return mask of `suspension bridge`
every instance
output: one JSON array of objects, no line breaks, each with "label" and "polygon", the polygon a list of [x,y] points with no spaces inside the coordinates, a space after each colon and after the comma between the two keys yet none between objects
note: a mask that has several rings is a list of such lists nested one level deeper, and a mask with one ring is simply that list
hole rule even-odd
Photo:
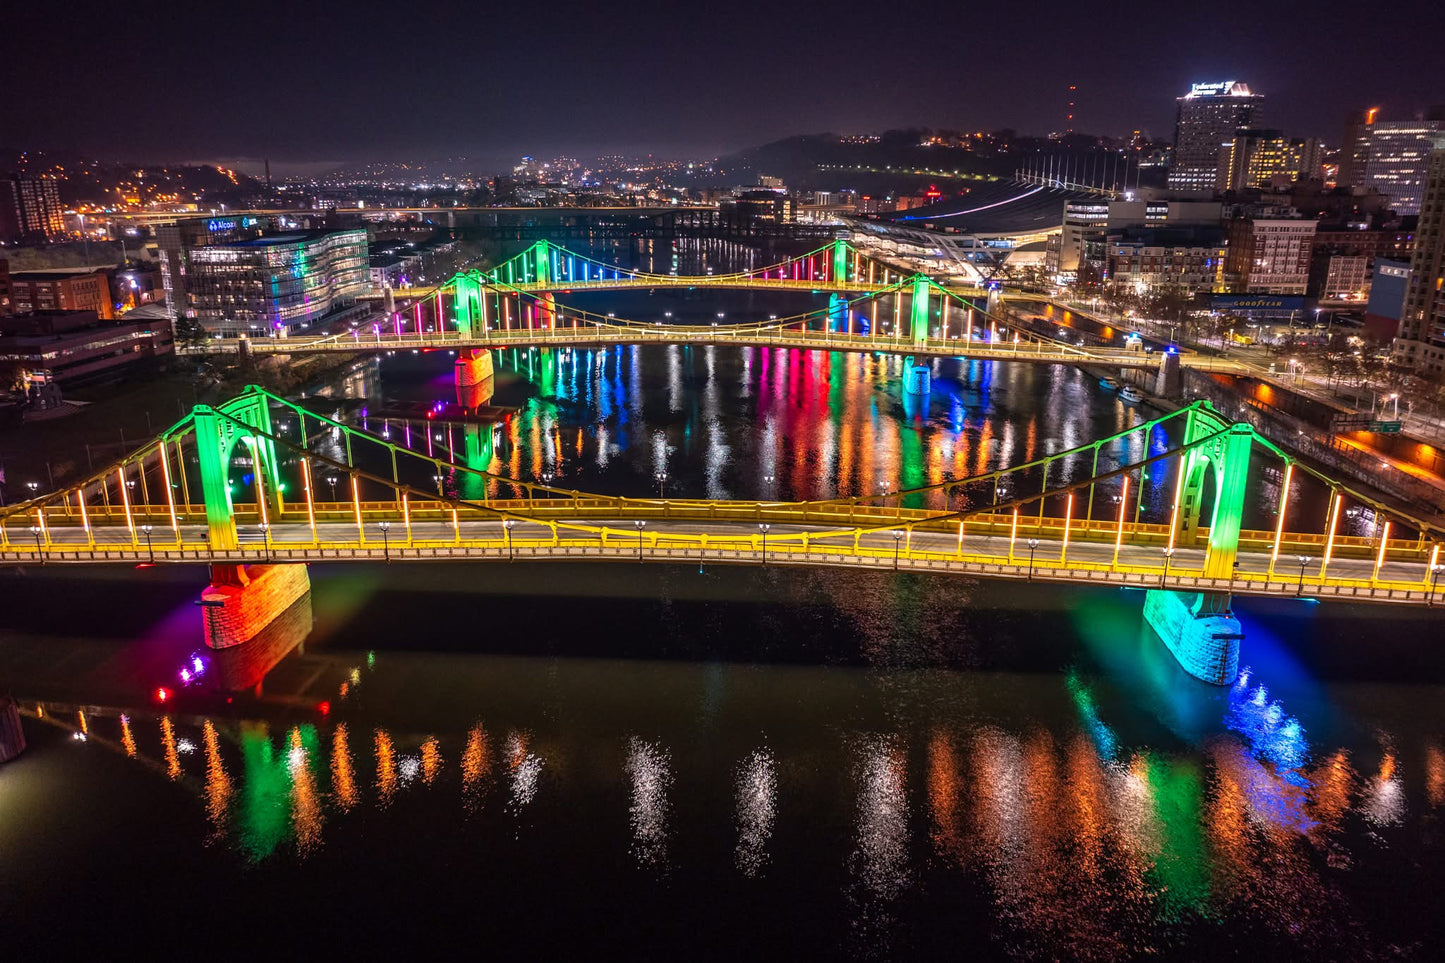
[{"label": "suspension bridge", "polygon": [[[405,312],[392,312],[388,321],[314,338],[224,338],[190,350],[197,352],[224,351],[255,355],[294,355],[409,350],[457,351],[458,402],[471,408],[485,398],[477,390],[491,381],[494,363],[489,350],[511,348],[560,348],[642,344],[739,345],[820,350],[900,353],[915,358],[947,357],[1057,364],[1087,364],[1152,372],[1187,368],[1220,373],[1243,374],[1248,367],[1230,359],[1147,351],[1139,341],[1122,347],[1083,347],[1018,325],[980,290],[947,288],[923,274],[903,275],[839,239],[808,253],[756,269],[720,275],[683,276],[627,270],[543,241],[491,269],[459,272]],[[556,295],[583,290],[614,290],[625,288],[747,288],[828,293],[827,306],[784,317],[695,325],[626,319],[559,304]],[[905,384],[916,394],[928,390],[927,368],[916,364]]]},{"label": "suspension bridge", "polygon": [[[1028,462],[912,489],[802,501],[636,498],[567,490],[494,473],[491,428],[469,424],[439,444],[433,431],[404,434],[402,444],[253,387],[221,405],[202,405],[143,446],[75,484],[0,510],[0,561],[22,564],[209,564],[213,583],[205,594],[208,643],[219,648],[248,640],[309,589],[304,563],[545,560],[835,566],[1149,589],[1145,614],[1188,670],[1211,681],[1230,682],[1237,663],[1239,630],[1228,609],[1231,595],[1304,596],[1412,605],[1436,604],[1445,528],[1376,501],[1300,461],[1202,401],[1103,438]],[[1246,490],[1264,471],[1278,478],[1277,523],[1269,532],[1243,529]],[[1328,512],[1314,520],[1291,508],[1291,492],[1306,477],[1328,489]],[[1374,536],[1340,534],[1346,506],[1363,506],[1377,515]],[[1168,522],[1141,520],[1146,495],[1173,478]],[[1163,446],[1149,442],[1161,428],[1178,439]]]}]

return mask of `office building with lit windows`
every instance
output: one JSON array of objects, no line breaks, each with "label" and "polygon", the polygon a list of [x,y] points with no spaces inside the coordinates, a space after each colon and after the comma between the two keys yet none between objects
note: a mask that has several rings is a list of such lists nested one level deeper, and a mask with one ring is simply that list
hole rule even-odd
[{"label": "office building with lit windows", "polygon": [[1445,134],[1433,139],[1428,159],[1405,301],[1393,350],[1395,359],[1436,380],[1445,380]]},{"label": "office building with lit windows", "polygon": [[1373,189],[1391,198],[1390,207],[1399,215],[1419,214],[1433,139],[1445,131],[1445,120],[1424,120],[1420,121],[1376,121],[1368,126],[1365,140],[1363,173],[1357,178],[1358,185],[1367,189]]},{"label": "office building with lit windows", "polygon": [[56,179],[49,175],[14,174],[8,177],[0,177],[0,242],[23,242],[30,243],[57,239],[65,234],[64,218]]},{"label": "office building with lit windows", "polygon": [[1251,91],[1247,84],[1235,80],[1213,83],[1193,84],[1189,93],[1179,98],[1174,148],[1168,175],[1168,187],[1171,191],[1212,192],[1216,189],[1221,146],[1233,139],[1237,131],[1258,127],[1264,97]]},{"label": "office building with lit windows", "polygon": [[185,267],[186,317],[193,319],[214,335],[225,337],[241,335],[283,337],[297,329],[309,327],[351,304],[369,288],[369,264],[367,234],[364,228],[343,230],[292,231],[200,246],[188,251]]}]

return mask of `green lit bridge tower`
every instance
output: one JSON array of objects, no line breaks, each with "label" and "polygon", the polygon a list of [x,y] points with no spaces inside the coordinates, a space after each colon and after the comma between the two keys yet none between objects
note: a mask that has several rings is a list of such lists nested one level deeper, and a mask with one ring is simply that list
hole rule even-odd
[{"label": "green lit bridge tower", "polygon": [[[1237,559],[1251,450],[1258,437],[1247,423],[1228,423],[1207,406],[1194,406],[1187,415],[1182,463],[1172,512],[1167,546],[1163,550],[1167,564],[1178,544],[1193,545],[1197,539],[1207,483],[1213,481],[1214,497],[1202,576],[1209,579],[1232,580]],[[1188,673],[1213,684],[1230,684],[1237,674],[1242,631],[1230,608],[1230,594],[1218,592],[1180,593],[1159,588],[1146,593],[1145,617]]]}]

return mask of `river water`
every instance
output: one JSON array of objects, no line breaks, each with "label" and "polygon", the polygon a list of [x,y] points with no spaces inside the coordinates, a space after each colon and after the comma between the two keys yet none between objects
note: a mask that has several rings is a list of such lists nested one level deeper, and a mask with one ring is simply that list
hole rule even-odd
[{"label": "river water", "polygon": [[[280,660],[256,690],[223,692],[206,673],[182,685],[200,646],[199,570],[43,569],[0,573],[0,682],[22,702],[29,751],[0,770],[0,913],[13,948],[155,957],[233,947],[252,953],[411,954],[885,958],[939,952],[981,958],[1102,959],[1258,955],[1344,959],[1435,959],[1442,926],[1430,908],[1445,866],[1445,667],[1434,613],[1240,599],[1246,675],[1223,690],[1188,678],[1140,620],[1141,594],[875,572],[646,565],[400,565],[313,567],[313,593],[265,641]],[[506,358],[495,402],[516,408],[490,448],[492,470],[578,489],[646,494],[665,470],[669,495],[783,498],[871,492],[880,481],[902,488],[1066,448],[1144,419],[1075,369],[939,361],[927,403],[901,396],[897,362],[874,356],[655,347]],[[450,395],[447,357],[401,354],[314,390],[311,399],[429,400]],[[607,302],[631,312],[771,311],[777,302],[637,294]],[[1276,494],[1261,480],[1245,524],[1267,523]]]}]

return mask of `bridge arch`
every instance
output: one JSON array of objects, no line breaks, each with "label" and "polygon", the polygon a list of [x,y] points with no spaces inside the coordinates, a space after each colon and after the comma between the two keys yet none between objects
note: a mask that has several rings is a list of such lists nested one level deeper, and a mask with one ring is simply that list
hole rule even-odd
[{"label": "bridge arch", "polygon": [[282,508],[279,469],[268,401],[256,386],[249,386],[244,394],[217,407],[198,405],[193,411],[199,467],[210,542],[217,549],[232,549],[238,546],[233,497],[229,480],[229,471],[238,444],[244,444],[250,454],[261,514],[268,520],[278,515]]},{"label": "bridge arch", "polygon": [[1187,419],[1184,443],[1191,446],[1183,462],[1175,534],[1186,544],[1192,543],[1197,536],[1207,482],[1213,481],[1214,494],[1203,577],[1231,579],[1237,555],[1250,458],[1254,440],[1253,429],[1247,424],[1226,422],[1211,409],[1191,409]]}]

